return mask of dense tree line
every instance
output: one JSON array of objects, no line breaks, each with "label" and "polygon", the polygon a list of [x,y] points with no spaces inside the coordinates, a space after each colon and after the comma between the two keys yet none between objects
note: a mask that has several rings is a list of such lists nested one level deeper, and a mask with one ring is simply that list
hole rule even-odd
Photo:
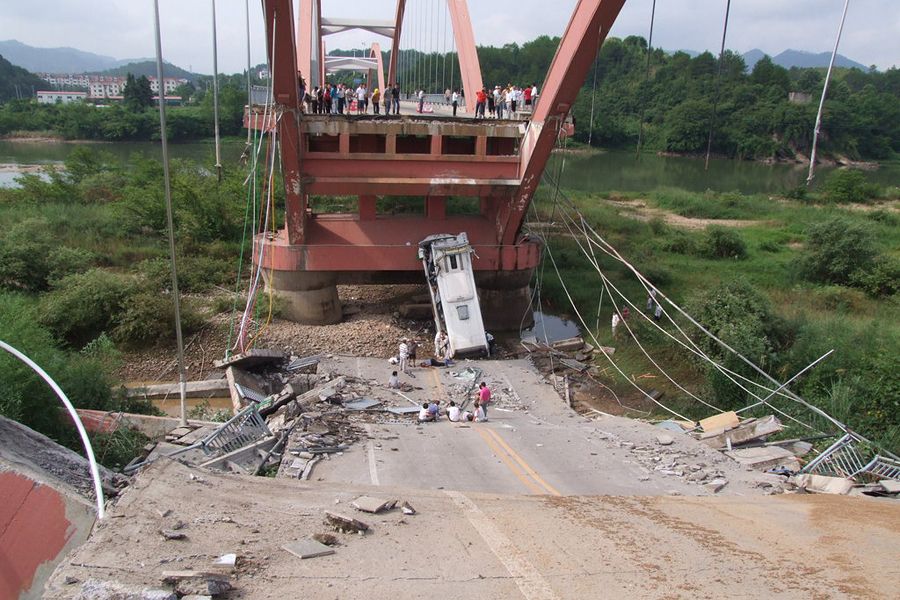
[{"label": "dense tree line", "polygon": [[0,104],[14,99],[31,97],[34,91],[41,88],[46,85],[44,81],[23,68],[13,65],[0,54]]},{"label": "dense tree line", "polygon": [[[611,148],[635,148],[643,112],[646,150],[691,154],[705,152],[715,103],[716,109],[713,152],[734,158],[775,159],[809,154],[816,114],[825,69],[784,69],[765,57],[749,71],[741,55],[726,50],[719,75],[719,60],[708,51],[693,58],[683,51],[670,54],[660,49],[651,49],[649,77],[647,67],[648,44],[642,37],[632,36],[624,39],[608,38],[586,77],[574,110],[577,140]],[[851,158],[883,159],[900,150],[900,69],[893,68],[884,72],[836,69],[825,107],[819,148],[825,153],[846,155]],[[542,36],[524,44],[477,48],[485,86],[542,84],[560,39]],[[432,92],[460,86],[459,67],[452,56],[403,51],[401,61],[401,79]],[[790,103],[789,92],[800,92],[810,95],[805,103]],[[719,80],[719,99],[715,101],[717,76]]]}]

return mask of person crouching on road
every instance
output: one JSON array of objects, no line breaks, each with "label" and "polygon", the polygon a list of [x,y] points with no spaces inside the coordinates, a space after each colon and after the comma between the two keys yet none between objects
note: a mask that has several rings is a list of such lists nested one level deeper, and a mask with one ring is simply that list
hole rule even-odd
[{"label": "person crouching on road", "polygon": [[428,404],[428,411],[432,418],[432,420],[437,421],[440,414],[440,401],[433,401]]},{"label": "person crouching on road", "polygon": [[447,411],[447,415],[448,419],[452,422],[459,422],[461,419],[461,415],[459,407],[456,405],[455,401],[450,401]]},{"label": "person crouching on road", "polygon": [[474,406],[474,422],[485,422],[488,420],[485,414],[484,409],[479,401],[475,401]]},{"label": "person crouching on road", "polygon": [[436,417],[430,412],[428,403],[423,403],[422,407],[419,411],[418,418],[418,423],[431,422],[436,421]]},{"label": "person crouching on road", "polygon": [[399,377],[397,371],[393,371],[389,379],[388,384],[388,389],[400,389],[400,382]]}]

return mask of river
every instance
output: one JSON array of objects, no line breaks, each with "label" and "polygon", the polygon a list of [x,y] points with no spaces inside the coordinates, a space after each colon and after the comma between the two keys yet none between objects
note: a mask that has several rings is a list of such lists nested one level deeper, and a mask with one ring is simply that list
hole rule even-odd
[{"label": "river", "polygon": [[[739,191],[746,194],[759,193],[779,193],[802,184],[806,176],[806,166],[794,164],[766,164],[759,162],[722,159],[711,159],[709,171],[705,171],[703,160],[697,158],[645,155],[638,160],[631,152],[612,151],[587,154],[554,155],[550,167],[552,173],[558,173],[559,161],[565,160],[565,186],[570,189],[588,192],[628,191],[645,192],[661,187],[673,187],[700,192],[710,189],[717,191]],[[75,148],[86,147],[107,152],[124,161],[133,155],[160,156],[160,144],[151,142],[95,143],[0,140],[0,186],[11,186],[18,175],[17,166],[60,164]],[[214,148],[211,141],[169,144],[172,158],[188,158],[213,163]],[[900,164],[893,163],[867,173],[868,180],[881,185],[900,185]],[[244,147],[243,141],[231,138],[223,143],[222,153],[225,164],[236,162]],[[822,167],[818,171],[817,181],[822,181],[830,168]]]}]

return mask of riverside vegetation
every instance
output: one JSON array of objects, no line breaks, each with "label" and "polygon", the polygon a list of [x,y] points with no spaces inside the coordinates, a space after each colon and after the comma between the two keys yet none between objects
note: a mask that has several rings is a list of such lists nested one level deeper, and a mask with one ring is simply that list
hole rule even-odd
[{"label": "riverside vegetation", "polygon": [[[637,194],[613,193],[596,196],[575,192],[568,195],[590,224],[656,285],[711,331],[782,382],[832,348],[836,352],[790,388],[838,419],[897,453],[900,448],[900,313],[897,300],[900,287],[900,188],[875,189],[860,171],[840,170],[831,173],[821,192],[807,196],[803,190],[789,190],[781,197],[712,192],[700,194],[664,188],[640,196],[641,204],[675,216],[713,221],[707,227],[685,228],[657,216],[648,219],[636,209]],[[665,392],[665,403],[693,418],[708,416],[711,412],[667,381],[623,331],[618,340],[612,339],[608,321],[614,309],[607,294],[597,328],[595,318],[602,282],[572,237],[562,234],[558,221],[548,243],[577,307],[602,344],[617,347],[615,358],[627,374],[651,374],[642,384]],[[633,317],[629,322],[641,344],[676,381],[726,411],[752,404],[750,396],[643,320]],[[601,269],[635,305],[643,309],[647,296],[627,267],[597,252]],[[680,318],[676,320],[703,351],[745,377],[768,384],[746,365]],[[550,262],[545,259],[542,293],[546,308],[575,316]],[[778,399],[773,404],[827,432],[836,429],[795,404]],[[536,205],[537,217],[548,222],[553,215],[552,190],[542,188]],[[641,399],[631,386],[610,368],[605,370],[620,398]],[[784,436],[801,437],[811,432],[788,422]],[[742,227],[715,226],[720,219],[741,220]]]}]

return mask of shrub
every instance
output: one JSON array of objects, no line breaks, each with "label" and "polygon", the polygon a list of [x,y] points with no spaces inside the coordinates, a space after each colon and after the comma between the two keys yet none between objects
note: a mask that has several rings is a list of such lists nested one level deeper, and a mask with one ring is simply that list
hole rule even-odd
[{"label": "shrub", "polygon": [[675,229],[668,238],[663,240],[661,244],[661,250],[679,254],[688,255],[696,253],[697,249],[697,243],[691,236],[684,232],[676,230]]},{"label": "shrub", "polygon": [[834,202],[867,202],[878,196],[878,186],[868,183],[862,171],[851,169],[838,169],[831,172],[826,179],[824,186],[824,192],[827,199]]},{"label": "shrub", "polygon": [[139,431],[122,427],[111,433],[101,433],[91,435],[91,440],[97,460],[107,468],[119,471],[142,452],[144,447],[151,439]]},{"label": "shrub", "polygon": [[801,201],[806,200],[808,192],[806,185],[802,184],[791,188],[784,193],[785,198]]},{"label": "shrub", "polygon": [[[175,339],[175,325],[174,304],[170,295],[164,295],[144,290],[127,297],[115,319],[116,323],[113,332],[114,339],[128,345],[154,344],[164,340]],[[181,302],[182,332],[186,334],[199,328],[203,321],[187,303]]]},{"label": "shrub", "polygon": [[[204,292],[215,286],[229,285],[233,283],[234,273],[233,261],[229,261],[200,255],[201,256],[186,256],[178,261],[179,290],[185,292]],[[169,259],[158,258],[144,261],[139,265],[139,269],[143,276],[147,285],[153,290],[169,290],[171,286],[171,269]]]},{"label": "shrub", "polygon": [[26,219],[10,227],[0,239],[0,287],[11,290],[35,292],[47,289],[49,273],[47,255],[52,247],[52,240],[47,221],[40,219]]},{"label": "shrub", "polygon": [[857,272],[867,270],[876,253],[869,232],[861,226],[840,218],[833,218],[824,222],[812,225],[807,231],[808,238],[805,251],[800,262],[800,269],[803,276],[811,281],[844,285],[850,284],[854,278],[858,278]]},{"label": "shrub", "polygon": [[758,247],[761,251],[768,252],[778,252],[782,250],[782,245],[778,242],[774,240],[767,240],[760,243]]},{"label": "shrub", "polygon": [[725,228],[717,226],[711,226],[707,230],[703,246],[703,253],[707,256],[713,258],[723,258],[744,259],[747,255],[747,251],[746,244],[738,233],[732,229]]},{"label": "shrub", "polygon": [[852,276],[852,284],[874,297],[886,297],[894,295],[900,290],[900,262],[893,258],[879,257],[873,261],[868,269],[856,271]]},{"label": "shrub", "polygon": [[81,346],[106,331],[111,329],[114,323],[114,319],[121,309],[132,288],[132,283],[120,276],[97,268],[84,273],[67,276],[57,283],[52,291],[42,298],[40,320],[55,333],[70,343]]},{"label": "shrub", "polygon": [[67,276],[73,274],[82,273],[88,270],[96,260],[96,256],[91,252],[83,249],[64,246],[60,246],[51,251],[47,257],[48,267],[48,281],[58,281]]}]

